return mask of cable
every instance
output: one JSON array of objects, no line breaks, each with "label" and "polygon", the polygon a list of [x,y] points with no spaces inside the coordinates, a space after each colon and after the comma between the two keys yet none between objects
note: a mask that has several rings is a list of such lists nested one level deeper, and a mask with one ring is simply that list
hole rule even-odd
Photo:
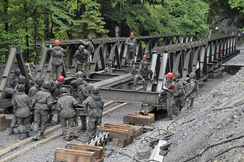
[{"label": "cable", "polygon": [[136,159],[133,157],[129,155],[119,151],[112,150],[113,152],[117,152],[118,153],[126,156],[138,162],[142,162],[140,160]]}]

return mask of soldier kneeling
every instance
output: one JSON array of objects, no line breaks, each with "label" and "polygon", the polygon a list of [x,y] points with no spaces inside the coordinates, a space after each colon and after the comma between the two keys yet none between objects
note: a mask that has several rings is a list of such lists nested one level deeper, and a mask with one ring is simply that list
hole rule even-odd
[{"label": "soldier kneeling", "polygon": [[15,110],[15,115],[17,116],[20,133],[20,138],[22,141],[25,137],[24,136],[24,131],[26,135],[26,137],[30,137],[29,134],[30,126],[29,117],[31,113],[30,103],[30,99],[28,95],[25,94],[25,85],[21,84],[20,83],[17,87],[17,90],[19,91],[15,92],[15,93],[12,100],[12,103]]},{"label": "soldier kneeling", "polygon": [[[60,111],[61,124],[63,132],[63,135],[67,134],[65,135],[67,136],[63,138],[67,141],[71,141],[72,139],[71,134],[72,136],[73,131],[74,119],[75,113],[76,115],[75,110],[74,108],[78,106],[78,102],[74,99],[74,97],[68,95],[67,92],[66,88],[62,87],[60,90],[60,98],[58,99],[57,106]],[[68,125],[67,125],[67,121],[68,121]],[[66,125],[67,127],[67,131],[66,129]]]}]

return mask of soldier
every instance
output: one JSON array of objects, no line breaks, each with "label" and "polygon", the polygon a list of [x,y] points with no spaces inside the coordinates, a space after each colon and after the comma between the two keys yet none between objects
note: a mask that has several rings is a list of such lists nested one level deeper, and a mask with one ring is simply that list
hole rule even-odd
[{"label": "soldier", "polygon": [[89,66],[90,58],[89,58],[90,56],[89,52],[85,49],[84,50],[84,46],[82,45],[80,45],[74,55],[75,61],[76,61],[78,65],[78,69],[79,69],[81,65],[81,68],[86,76],[86,77],[88,80],[90,75],[89,72]]},{"label": "soldier", "polygon": [[134,68],[133,61],[130,61],[129,65],[128,66],[125,71],[125,73],[130,73],[134,76],[136,73],[135,66]]},{"label": "soldier", "polygon": [[30,127],[29,118],[30,120],[29,115],[31,114],[30,107],[30,100],[29,96],[25,94],[25,87],[23,84],[19,84],[17,87],[17,92],[15,92],[15,93],[12,100],[13,107],[15,110],[15,115],[17,116],[20,133],[20,138],[22,141],[25,137],[24,136],[24,131],[26,135],[26,137],[30,137],[29,134]]},{"label": "soldier", "polygon": [[82,71],[78,71],[76,74],[76,77],[79,78],[83,78],[84,74]]},{"label": "soldier", "polygon": [[18,82],[18,77],[19,77],[21,73],[20,69],[17,68],[11,76],[9,80],[9,84],[7,85],[5,89],[4,98],[8,99],[12,98],[13,94],[14,94],[14,90]]},{"label": "soldier", "polygon": [[142,68],[143,65],[146,64],[147,64],[147,55],[143,55],[143,59],[140,61],[139,65],[139,69]]},{"label": "soldier", "polygon": [[[15,133],[14,130],[15,125],[16,125],[18,120],[16,114],[15,113],[15,109],[13,109],[14,111],[14,116],[11,122],[9,131],[9,135],[11,135]],[[18,87],[20,85],[26,86],[25,85],[27,80],[26,79],[24,76],[19,76],[18,79],[17,84],[14,89],[13,91],[13,95],[17,92],[18,92],[17,86]]]},{"label": "soldier", "polygon": [[[30,103],[32,103],[32,101],[34,98],[37,92],[40,91],[43,81],[42,79],[38,78],[37,80],[36,78],[35,85],[30,88],[28,95],[30,99]],[[30,117],[29,121],[30,119],[30,125],[34,120],[34,113],[31,113]]]},{"label": "soldier", "polygon": [[[79,78],[77,78],[76,83],[77,81],[78,89],[78,104],[83,104],[83,101],[89,96],[89,92],[87,91],[86,87],[84,87],[83,79]],[[78,131],[81,132],[85,132],[87,130],[86,115],[79,115],[81,120],[82,126],[80,130]]]},{"label": "soldier", "polygon": [[48,50],[49,53],[50,51],[53,58],[52,61],[52,72],[53,80],[57,80],[58,76],[61,76],[63,71],[63,56],[65,51],[62,47],[58,46],[60,45],[60,41],[59,40],[55,40],[54,42],[55,46],[52,48],[51,44],[50,47]]},{"label": "soldier", "polygon": [[95,137],[97,126],[100,126],[102,122],[102,117],[104,102],[103,98],[100,95],[99,88],[95,87],[93,90],[92,95],[87,98],[84,102],[84,106],[85,105],[87,109],[88,107],[89,116],[88,127],[88,131],[89,141]]},{"label": "soldier", "polygon": [[83,45],[87,47],[87,51],[89,52],[90,56],[90,60],[92,60],[92,57],[94,53],[94,48],[93,41],[91,37],[89,37],[87,42],[80,40]]},{"label": "soldier", "polygon": [[173,95],[172,104],[173,113],[174,111],[177,116],[178,114],[181,109],[182,108],[184,107],[185,97],[183,86],[183,84],[181,80],[180,81],[181,75],[180,73],[176,73],[175,75],[174,73],[175,83],[175,91]]},{"label": "soldier", "polygon": [[86,88],[89,93],[89,97],[91,95],[94,87],[92,84],[93,83],[87,83],[87,84]]},{"label": "soldier", "polygon": [[[68,95],[67,92],[66,88],[62,87],[60,90],[60,98],[58,99],[57,106],[60,112],[61,123],[63,134],[67,136],[64,138],[66,141],[70,141],[72,140],[71,135],[73,132],[74,117],[76,113],[74,108],[78,106],[78,104],[74,97]],[[67,121],[68,121],[68,125],[67,125]],[[66,125],[67,127],[67,129],[66,130]]]},{"label": "soldier", "polygon": [[167,111],[169,120],[172,120],[173,117],[172,116],[173,111],[172,108],[172,101],[175,90],[175,84],[173,80],[174,76],[174,74],[170,72],[166,75],[167,78],[165,86],[163,86],[163,90],[166,91],[166,96],[167,100],[166,98],[167,106]]},{"label": "soldier", "polygon": [[136,45],[137,43],[135,38],[134,37],[134,33],[132,32],[131,31],[130,36],[126,41],[125,43],[127,46],[127,55],[128,55],[127,59],[127,63],[132,60],[133,62],[133,59],[136,54]]},{"label": "soldier", "polygon": [[70,82],[71,86],[70,91],[70,95],[76,99],[78,99],[78,86],[76,80],[73,80]]},{"label": "soldier", "polygon": [[191,110],[193,105],[194,98],[196,97],[199,90],[199,86],[197,85],[196,74],[193,72],[192,71],[189,75],[190,79],[189,83],[185,86],[187,86],[186,89],[186,98],[188,99],[188,103],[187,101],[185,105],[185,110]]},{"label": "soldier", "polygon": [[134,81],[134,85],[133,90],[136,90],[136,86],[137,84],[138,78],[142,81],[143,85],[143,89],[145,92],[146,88],[149,78],[152,83],[153,79],[153,77],[152,79],[153,74],[152,70],[148,69],[148,65],[146,63],[145,65],[144,63],[143,68],[140,69],[137,75],[135,75],[134,79],[133,83]]},{"label": "soldier", "polygon": [[41,88],[41,90],[37,92],[32,102],[32,108],[34,108],[35,109],[34,114],[34,118],[35,124],[34,122],[34,127],[33,132],[34,130],[33,140],[38,140],[37,133],[39,125],[41,125],[41,132],[40,137],[42,138],[46,138],[44,135],[44,134],[47,124],[49,112],[50,108],[51,110],[52,104],[51,94],[49,91],[50,87],[50,83],[49,81],[45,81],[43,84],[43,88]]},{"label": "soldier", "polygon": [[111,74],[109,75],[113,74],[112,62],[108,62],[107,65],[107,66],[104,70],[105,75],[106,74]]}]

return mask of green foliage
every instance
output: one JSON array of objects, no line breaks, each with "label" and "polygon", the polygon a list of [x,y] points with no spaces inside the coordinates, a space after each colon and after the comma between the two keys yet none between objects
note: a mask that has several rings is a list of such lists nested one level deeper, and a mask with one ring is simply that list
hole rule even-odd
[{"label": "green foliage", "polygon": [[243,13],[244,13],[244,1],[242,0],[229,0],[230,7],[233,9],[233,8],[237,8],[239,10]]}]

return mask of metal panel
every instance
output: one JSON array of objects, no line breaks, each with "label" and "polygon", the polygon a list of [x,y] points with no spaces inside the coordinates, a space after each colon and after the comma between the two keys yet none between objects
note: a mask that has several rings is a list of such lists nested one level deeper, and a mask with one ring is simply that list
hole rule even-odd
[{"label": "metal panel", "polygon": [[165,76],[167,63],[168,57],[168,53],[164,53],[163,56],[162,61],[160,66],[160,70],[159,74],[157,87],[156,91],[159,92],[162,90],[163,86],[163,85],[165,82]]},{"label": "metal panel", "polygon": [[[154,78],[156,70],[156,68],[158,53],[157,55],[156,53],[152,55],[151,68],[151,69],[153,73],[152,79],[153,78]],[[148,82],[147,87],[148,88],[145,90],[150,91],[152,90],[152,83],[150,82]]]}]

